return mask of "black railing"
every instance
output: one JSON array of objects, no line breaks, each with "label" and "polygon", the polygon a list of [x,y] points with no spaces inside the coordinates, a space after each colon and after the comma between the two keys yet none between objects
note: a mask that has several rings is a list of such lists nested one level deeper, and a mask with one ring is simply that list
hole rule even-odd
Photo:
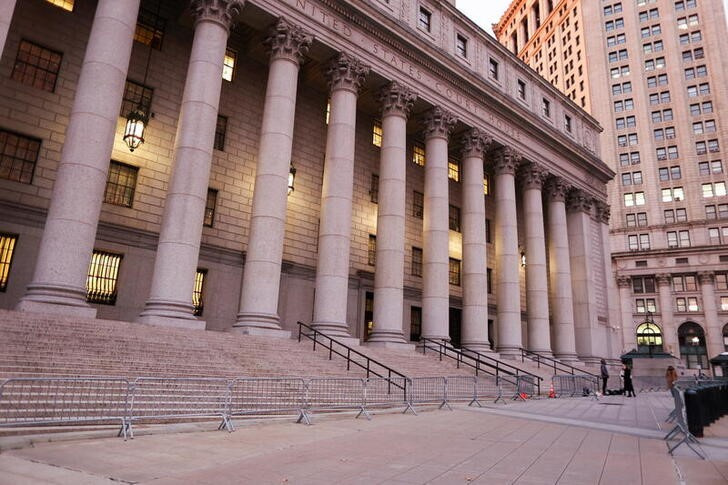
[{"label": "black railing", "polygon": [[[328,336],[312,327],[304,323],[299,321],[298,341],[305,337],[313,342],[313,350],[316,351],[317,345],[329,351],[329,360],[333,359],[334,354],[346,359],[347,371],[351,370],[351,363],[366,371],[367,379],[373,375],[377,377],[389,379],[396,387],[403,387],[390,380],[394,377],[402,378],[406,390],[408,378],[403,374],[375,360],[337,340]],[[360,357],[364,362],[357,360],[351,356]],[[308,332],[304,333],[304,327]]]},{"label": "black railing", "polygon": [[445,341],[426,338],[420,340],[424,355],[428,349],[435,350],[439,355],[439,359],[442,360],[443,356],[454,359],[458,368],[462,364],[475,370],[476,377],[481,372],[498,377],[505,377],[507,381],[509,376],[517,378],[523,376],[531,377],[537,389],[537,394],[540,394],[541,381],[543,380],[541,377],[492,357],[475,351],[457,349]]},{"label": "black railing", "polygon": [[601,376],[562,362],[556,359],[546,356],[521,348],[520,349],[522,361],[523,362],[528,359],[536,363],[538,368],[544,367],[547,368],[552,368],[555,376],[559,372],[575,375],[577,374],[584,375],[584,374],[595,377],[600,380]]}]

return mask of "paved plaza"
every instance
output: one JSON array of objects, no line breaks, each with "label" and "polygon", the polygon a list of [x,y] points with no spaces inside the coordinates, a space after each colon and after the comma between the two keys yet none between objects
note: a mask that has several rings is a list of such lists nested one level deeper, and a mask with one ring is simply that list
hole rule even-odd
[{"label": "paved plaza", "polygon": [[[261,422],[238,422],[236,433],[201,431],[170,433],[156,428],[152,434],[139,427],[136,438],[128,441],[110,437],[25,443],[21,439],[8,437],[0,439],[0,485],[55,483],[72,484],[98,484],[102,483],[207,484],[247,483],[254,484],[415,484],[611,484],[728,484],[728,424],[724,419],[707,429],[701,447],[710,459],[702,461],[683,445],[671,458],[662,437],[671,427],[663,421],[670,409],[667,393],[645,393],[634,399],[604,397],[597,401],[587,398],[533,400],[525,403],[485,404],[483,408],[455,406],[453,411],[421,410],[418,416],[389,412],[375,415],[371,421],[346,415],[326,416],[316,415],[312,426],[296,425],[290,419]],[[197,426],[211,430],[216,425],[208,423]]]}]

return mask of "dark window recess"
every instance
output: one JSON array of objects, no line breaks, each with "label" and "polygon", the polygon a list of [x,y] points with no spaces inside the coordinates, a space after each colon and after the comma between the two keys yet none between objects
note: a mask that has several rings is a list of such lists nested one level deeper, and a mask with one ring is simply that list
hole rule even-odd
[{"label": "dark window recess", "polygon": [[376,174],[372,174],[370,181],[370,201],[373,203],[378,203],[379,181],[379,176]]},{"label": "dark window recess", "polygon": [[639,261],[635,261],[635,266],[638,267],[647,267],[648,265],[647,261],[645,260],[641,260]]},{"label": "dark window recess", "polygon": [[28,184],[32,183],[33,175],[42,141],[12,132],[0,129],[0,178]]},{"label": "dark window recess", "polygon": [[138,172],[138,168],[112,160],[110,163],[109,172],[105,189],[104,200],[105,203],[126,207],[132,207],[137,179]]},{"label": "dark window recess", "polygon": [[419,341],[421,337],[422,313],[421,307],[411,306],[411,320],[410,337],[410,341]]},{"label": "dark window recess", "polygon": [[208,189],[205,208],[204,218],[203,225],[206,227],[213,227],[217,199],[218,191],[214,189]]},{"label": "dark window recess", "polygon": [[157,50],[161,50],[166,23],[167,20],[158,15],[155,11],[141,8],[138,16],[134,39]]},{"label": "dark window recess", "polygon": [[214,149],[221,151],[224,151],[225,147],[225,143],[228,118],[226,116],[218,115],[216,124],[214,144]]},{"label": "dark window recess", "polygon": [[675,260],[675,264],[689,264],[689,261],[687,257],[683,257],[681,258],[676,258]]}]

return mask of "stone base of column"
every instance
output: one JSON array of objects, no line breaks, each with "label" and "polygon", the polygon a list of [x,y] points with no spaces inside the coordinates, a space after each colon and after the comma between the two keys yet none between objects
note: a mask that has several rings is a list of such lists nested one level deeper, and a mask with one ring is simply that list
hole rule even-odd
[{"label": "stone base of column", "polygon": [[539,355],[545,357],[553,358],[554,356],[552,352],[553,351],[547,350],[528,349],[528,351]]},{"label": "stone base of column", "polygon": [[353,338],[349,332],[349,326],[344,322],[312,322],[310,326],[319,332],[320,332],[327,336],[338,340],[347,339],[351,339]]},{"label": "stone base of column", "polygon": [[375,329],[365,343],[369,346],[381,346],[386,347],[386,345],[379,345],[382,344],[390,344],[405,345],[409,342],[404,337],[402,331],[394,330],[379,330]]},{"label": "stone base of column", "polygon": [[521,351],[519,347],[502,346],[498,346],[496,349],[497,352],[503,360],[513,360],[520,359],[521,355]]},{"label": "stone base of column", "polygon": [[87,318],[96,318],[97,309],[88,305],[86,301],[86,293],[85,289],[45,285],[34,285],[28,285],[28,292],[19,302],[16,306],[16,311],[62,315]]},{"label": "stone base of column", "polygon": [[579,355],[578,360],[583,363],[588,367],[597,367],[601,365],[601,359],[600,357],[590,356],[580,356]]},{"label": "stone base of column", "polygon": [[193,313],[194,307],[190,304],[167,301],[147,300],[144,311],[140,314],[136,321],[140,323],[157,326],[198,330],[204,330],[206,326],[205,322],[194,317]]},{"label": "stone base of column", "polygon": [[281,329],[279,322],[279,316],[276,314],[265,314],[241,313],[237,315],[237,320],[232,329],[233,332],[245,335],[252,335],[269,337],[274,338],[291,338],[291,331]]},{"label": "stone base of column", "polygon": [[560,361],[565,362],[579,362],[579,358],[576,354],[568,353],[561,354],[559,353],[554,353],[554,358]]},{"label": "stone base of column", "polygon": [[490,354],[494,353],[489,343],[485,342],[476,341],[470,342],[462,341],[461,346],[463,351],[470,351],[485,354]]},{"label": "stone base of column", "polygon": [[413,351],[416,349],[416,345],[412,343],[405,342],[385,341],[371,341],[371,339],[364,343],[365,346],[375,348],[380,348],[398,350],[409,351]]}]

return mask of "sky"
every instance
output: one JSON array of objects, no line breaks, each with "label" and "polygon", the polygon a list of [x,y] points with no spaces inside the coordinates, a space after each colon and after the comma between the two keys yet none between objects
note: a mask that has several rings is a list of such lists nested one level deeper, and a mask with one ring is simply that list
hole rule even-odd
[{"label": "sky", "polygon": [[[510,0],[456,0],[456,7],[465,14],[472,20],[492,35],[493,34],[491,24],[496,23],[512,1]],[[728,0],[723,0],[724,6],[724,11],[728,11]]]}]

